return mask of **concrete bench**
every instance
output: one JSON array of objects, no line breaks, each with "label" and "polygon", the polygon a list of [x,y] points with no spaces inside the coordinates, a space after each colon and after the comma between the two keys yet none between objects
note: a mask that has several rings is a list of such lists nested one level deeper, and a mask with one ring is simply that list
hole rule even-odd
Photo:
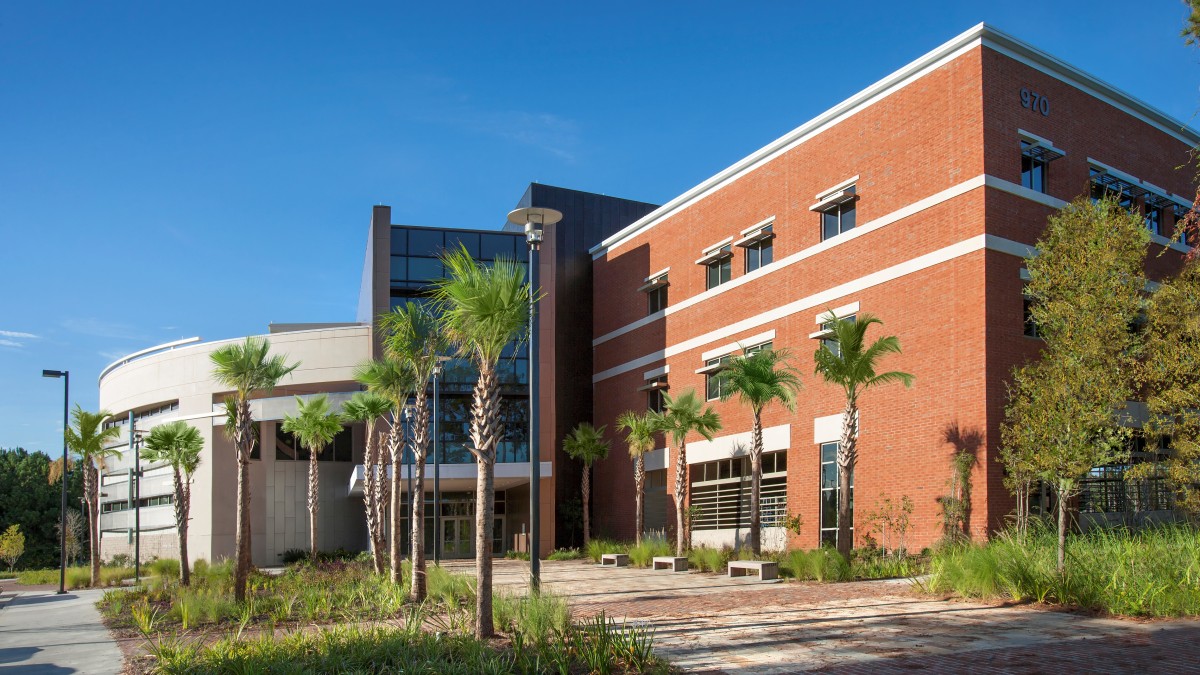
[{"label": "concrete bench", "polygon": [[629,562],[629,557],[627,554],[615,553],[607,553],[601,555],[600,564],[602,566],[613,566],[618,567],[627,566]]},{"label": "concrete bench", "polygon": [[653,570],[669,570],[673,572],[684,572],[688,571],[688,558],[684,557],[663,556],[663,557],[653,557]]},{"label": "concrete bench", "polygon": [[748,576],[754,573],[763,581],[778,579],[778,563],[773,561],[731,561],[728,562],[728,578]]}]

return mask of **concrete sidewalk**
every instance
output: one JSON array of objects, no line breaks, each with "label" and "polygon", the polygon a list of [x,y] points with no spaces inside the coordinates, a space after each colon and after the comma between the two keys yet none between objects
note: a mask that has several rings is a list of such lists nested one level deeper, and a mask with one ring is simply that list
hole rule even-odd
[{"label": "concrete sidewalk", "polygon": [[104,594],[102,590],[71,591],[57,596],[54,590],[15,592],[11,584],[2,584],[0,588],[3,598],[0,602],[0,674],[7,675],[84,673],[109,675],[121,672],[123,665],[122,653],[103,623],[94,603]]}]

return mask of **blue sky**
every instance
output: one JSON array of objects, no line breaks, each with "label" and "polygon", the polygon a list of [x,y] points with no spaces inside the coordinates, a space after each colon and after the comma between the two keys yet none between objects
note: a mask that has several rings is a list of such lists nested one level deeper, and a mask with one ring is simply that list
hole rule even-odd
[{"label": "blue sky", "polygon": [[0,447],[61,448],[61,382],[40,378],[41,368],[71,370],[74,402],[97,406],[96,378],[104,365],[131,351],[183,337],[224,338],[264,332],[268,322],[353,320],[371,205],[391,204],[395,223],[497,228],[531,180],[660,204],[980,21],[986,21],[1189,122],[1200,104],[1200,54],[1177,37],[1186,11],[1181,2],[923,2],[919,3],[643,2],[635,3],[307,3],[0,2],[0,423]]}]

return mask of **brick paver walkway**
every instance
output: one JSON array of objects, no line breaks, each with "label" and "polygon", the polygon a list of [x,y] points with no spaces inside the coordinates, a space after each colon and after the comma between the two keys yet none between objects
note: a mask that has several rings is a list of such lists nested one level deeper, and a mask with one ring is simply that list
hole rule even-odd
[{"label": "brick paver walkway", "polygon": [[[572,609],[581,616],[603,611],[619,620],[643,621],[655,628],[655,651],[686,671],[721,673],[787,673],[813,671],[833,673],[893,673],[917,671],[955,673],[1200,673],[1200,621],[1138,621],[1098,618],[1028,606],[999,606],[947,600],[914,593],[907,582],[861,582],[836,584],[756,582],[707,574],[677,574],[629,568],[612,569],[579,562],[547,562],[543,564],[543,587],[571,597]],[[495,587],[523,593],[528,563],[497,561]]]}]

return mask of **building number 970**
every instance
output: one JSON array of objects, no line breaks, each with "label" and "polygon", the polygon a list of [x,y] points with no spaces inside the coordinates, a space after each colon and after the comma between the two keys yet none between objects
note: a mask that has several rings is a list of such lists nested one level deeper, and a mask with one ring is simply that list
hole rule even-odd
[{"label": "building number 970", "polygon": [[1022,107],[1033,110],[1044,116],[1048,116],[1050,111],[1050,106],[1048,98],[1043,95],[1023,87],[1020,91],[1020,98]]}]

